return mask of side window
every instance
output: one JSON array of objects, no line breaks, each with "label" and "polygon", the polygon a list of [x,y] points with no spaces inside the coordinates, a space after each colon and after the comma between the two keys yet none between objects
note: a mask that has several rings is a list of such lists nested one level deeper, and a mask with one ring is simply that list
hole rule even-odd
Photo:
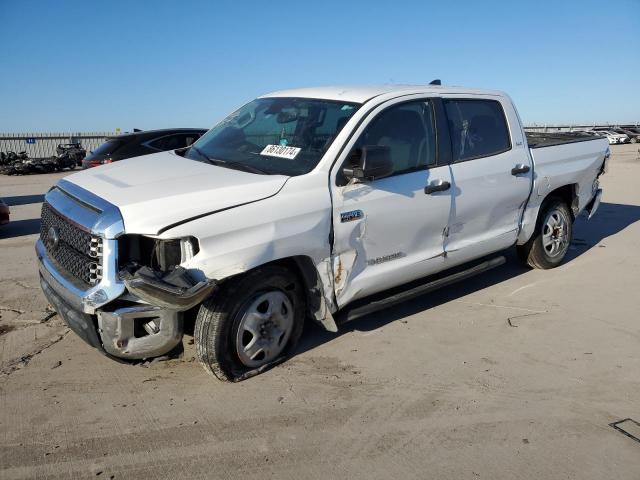
[{"label": "side window", "polygon": [[181,135],[168,135],[156,139],[148,143],[149,146],[155,149],[162,151],[172,150],[183,147],[184,140]]},{"label": "side window", "polygon": [[453,99],[444,101],[445,109],[448,120],[452,146],[453,162],[462,161],[474,158],[490,156],[507,151],[511,148],[509,133],[503,109],[498,101],[490,100]]},{"label": "side window", "polygon": [[436,140],[434,114],[431,102],[423,100],[399,104],[383,111],[371,122],[356,143],[356,149],[365,146],[386,146],[390,148],[391,158],[394,164],[394,175],[424,169],[436,164]]},{"label": "side window", "polygon": [[199,134],[195,133],[191,134],[187,134],[183,136],[182,148],[183,147],[188,147],[192,145],[200,136]]}]

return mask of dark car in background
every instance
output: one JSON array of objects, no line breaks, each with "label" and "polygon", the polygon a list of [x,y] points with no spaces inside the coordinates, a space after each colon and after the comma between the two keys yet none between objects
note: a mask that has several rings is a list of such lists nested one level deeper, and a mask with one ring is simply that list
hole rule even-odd
[{"label": "dark car in background", "polygon": [[83,168],[89,168],[129,158],[165,151],[188,147],[207,131],[207,129],[182,128],[157,130],[137,131],[107,138],[107,140],[95,150],[85,157],[82,163]]}]

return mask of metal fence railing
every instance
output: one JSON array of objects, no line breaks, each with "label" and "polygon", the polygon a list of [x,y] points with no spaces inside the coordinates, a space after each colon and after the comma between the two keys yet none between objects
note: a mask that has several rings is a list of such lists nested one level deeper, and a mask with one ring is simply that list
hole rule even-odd
[{"label": "metal fence railing", "polygon": [[104,142],[107,137],[116,135],[116,132],[78,132],[74,133],[69,132],[65,133],[0,133],[0,152],[4,152],[13,151],[17,153],[25,151],[30,158],[46,158],[56,155],[56,148],[58,144],[65,143],[79,143],[89,152],[95,149]]},{"label": "metal fence railing", "polygon": [[525,126],[524,129],[527,131],[547,133],[560,132],[568,132],[578,130],[591,130],[595,128],[600,128],[631,127],[637,128],[640,124],[638,122],[634,123],[602,124],[595,123],[591,124],[551,124],[547,125],[531,124]]}]

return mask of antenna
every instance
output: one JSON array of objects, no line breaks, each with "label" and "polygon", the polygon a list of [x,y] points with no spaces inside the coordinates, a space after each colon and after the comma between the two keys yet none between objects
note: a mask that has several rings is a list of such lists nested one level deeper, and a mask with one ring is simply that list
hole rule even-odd
[{"label": "antenna", "polygon": [[439,79],[435,79],[433,80],[428,84],[431,85],[436,85],[440,86],[441,84],[441,80]]}]

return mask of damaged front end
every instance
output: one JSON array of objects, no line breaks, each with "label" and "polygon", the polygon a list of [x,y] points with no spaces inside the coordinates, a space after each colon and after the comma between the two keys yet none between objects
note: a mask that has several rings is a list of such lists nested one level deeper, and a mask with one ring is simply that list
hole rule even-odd
[{"label": "damaged front end", "polygon": [[125,294],[112,303],[97,311],[98,327],[104,349],[109,354],[120,358],[137,359],[156,357],[167,353],[181,341],[183,332],[183,312],[197,306],[215,290],[216,282],[208,279],[196,280],[191,273],[180,265],[198,253],[198,242],[194,237],[167,240],[141,235],[122,235],[118,240],[118,279],[124,283]]},{"label": "damaged front end", "polygon": [[105,350],[112,355],[122,358],[148,358],[164,354],[176,346],[182,338],[183,328],[183,312],[199,305],[216,289],[216,281],[207,279],[195,280],[189,271],[179,265],[197,253],[197,240],[192,238],[172,240],[165,240],[136,235],[124,235],[118,240],[119,260],[119,279],[124,282],[126,293],[119,301],[122,305],[111,312],[103,308],[98,313],[98,322]]},{"label": "damaged front end", "polygon": [[71,329],[90,345],[112,356],[125,359],[144,359],[166,354],[181,342],[183,331],[183,312],[201,303],[216,287],[215,281],[204,278],[195,278],[180,265],[197,254],[199,244],[195,238],[167,240],[139,235],[124,235],[124,223],[118,207],[65,180],[61,181],[46,194],[43,206],[40,237],[36,244],[42,290],[51,304]]},{"label": "damaged front end", "polygon": [[192,308],[199,304],[212,293],[216,286],[216,281],[205,278],[197,279],[181,265],[193,258],[199,251],[198,241],[193,237],[174,239],[160,239],[139,235],[125,235],[119,239],[119,276],[124,282],[129,293],[150,304],[171,310],[182,311]]},{"label": "damaged front end", "polygon": [[133,273],[127,270],[121,271],[121,277],[124,281],[127,289],[131,294],[150,304],[170,310],[181,311],[187,310],[200,304],[214,291],[217,283],[213,280],[195,282],[187,270],[179,266],[168,272],[162,272],[146,267],[140,267]]}]

